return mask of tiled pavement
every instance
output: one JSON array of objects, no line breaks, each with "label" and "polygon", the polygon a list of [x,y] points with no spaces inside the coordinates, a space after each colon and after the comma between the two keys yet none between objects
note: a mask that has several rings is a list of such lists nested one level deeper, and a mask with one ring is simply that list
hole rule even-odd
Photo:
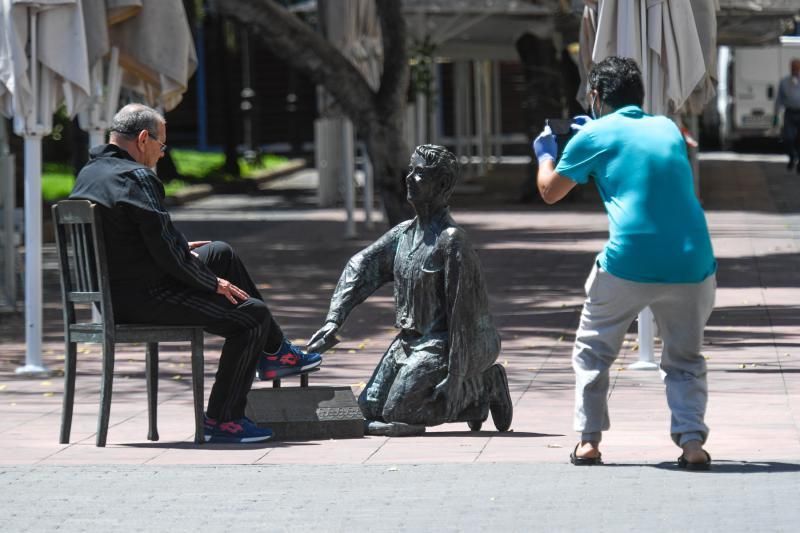
[{"label": "tiled pavement", "polygon": [[[25,358],[21,317],[0,315],[0,465],[54,465],[301,464],[564,463],[577,438],[571,427],[572,378],[569,355],[582,299],[583,280],[606,235],[606,216],[590,199],[555,207],[512,203],[512,196],[489,183],[482,198],[457,197],[453,216],[469,231],[478,249],[488,281],[492,309],[504,343],[500,360],[507,368],[515,409],[513,433],[469,432],[465,424],[446,424],[416,438],[367,437],[363,439],[273,443],[240,447],[192,445],[192,415],[188,350],[177,344],[162,348],[159,417],[160,442],[147,442],[143,347],[127,346],[118,351],[108,444],[103,450],[94,446],[99,383],[99,349],[85,344],[80,350],[72,444],[58,445],[63,350],[57,278],[52,250],[45,256],[45,363],[55,374],[46,378],[20,378],[13,373]],[[703,195],[719,265],[717,303],[707,329],[704,351],[709,363],[710,401],[707,420],[712,432],[707,447],[719,463],[800,463],[800,178],[785,173],[781,163],[768,158],[727,160],[711,156],[702,162]],[[362,230],[358,239],[344,241],[341,210],[308,208],[294,197],[267,195],[255,197],[217,196],[174,211],[175,218],[190,239],[220,239],[230,241],[249,265],[279,322],[291,338],[304,340],[322,323],[332,289],[347,258],[379,235],[380,229]],[[610,403],[612,429],[604,435],[603,452],[608,463],[651,465],[673,460],[679,452],[668,438],[669,416],[659,373],[626,369],[637,357],[636,334],[632,331],[613,370]],[[358,393],[393,335],[392,294],[386,287],[354,311],[342,332],[343,342],[326,356],[323,370],[312,377],[312,384],[350,386]],[[214,374],[220,339],[206,336],[206,388],[208,393]]]}]

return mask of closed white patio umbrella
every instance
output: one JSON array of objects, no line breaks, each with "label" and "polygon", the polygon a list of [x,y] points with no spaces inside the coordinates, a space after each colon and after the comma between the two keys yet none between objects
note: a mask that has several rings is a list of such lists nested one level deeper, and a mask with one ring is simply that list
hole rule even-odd
[{"label": "closed white patio umbrella", "polygon": [[90,147],[104,142],[104,136],[119,105],[120,88],[124,87],[138,94],[140,100],[152,106],[168,111],[177,106],[188,87],[188,82],[197,65],[195,49],[183,4],[180,0],[83,0],[91,79],[91,104],[80,117],[80,126],[90,133]]},{"label": "closed white patio umbrella", "polygon": [[[79,126],[89,133],[89,147],[104,143],[105,135],[117,106],[119,97],[121,74],[118,63],[118,49],[111,46],[109,38],[109,25],[135,15],[141,10],[141,0],[82,0],[87,46],[88,62],[90,73],[90,102],[79,116]],[[118,5],[124,1],[125,5]]]},{"label": "closed white patio umbrella", "polygon": [[604,0],[599,2],[596,33],[592,49],[591,60],[596,63],[611,55],[630,57],[636,60],[641,69],[645,86],[645,111],[654,114],[665,114],[673,116],[685,110],[699,110],[713,94],[716,48],[716,11],[718,7],[716,0],[626,0],[610,1]]},{"label": "closed white patio umbrella", "polygon": [[21,373],[34,373],[46,371],[42,364],[41,353],[42,322],[41,201],[41,139],[52,130],[52,116],[58,106],[63,104],[70,116],[74,115],[87,100],[89,91],[86,39],[80,1],[74,0],[0,0],[0,84],[3,88],[0,95],[0,112],[13,119],[14,132],[24,137],[25,187],[25,311],[26,357],[25,365],[17,370]]},{"label": "closed white patio umbrella", "polygon": [[122,86],[139,94],[145,104],[168,111],[176,107],[180,102],[197,67],[197,57],[187,16],[181,0],[106,0],[109,11],[113,16],[109,30],[110,46],[119,48],[119,65],[123,71],[121,80]]}]

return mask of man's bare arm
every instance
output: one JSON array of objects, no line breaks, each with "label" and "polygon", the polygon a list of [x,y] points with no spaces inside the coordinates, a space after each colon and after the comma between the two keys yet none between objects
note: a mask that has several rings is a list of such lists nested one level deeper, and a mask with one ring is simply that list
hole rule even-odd
[{"label": "man's bare arm", "polygon": [[545,203],[549,204],[553,204],[564,198],[577,183],[571,179],[556,172],[554,160],[540,160],[537,176],[537,186],[540,194]]}]

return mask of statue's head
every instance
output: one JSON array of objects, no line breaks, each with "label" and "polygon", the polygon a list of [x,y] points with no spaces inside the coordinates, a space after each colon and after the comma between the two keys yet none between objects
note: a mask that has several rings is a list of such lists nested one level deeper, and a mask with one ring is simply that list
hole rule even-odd
[{"label": "statue's head", "polygon": [[[425,177],[431,181],[431,200],[436,199],[446,204],[453,191],[459,175],[459,165],[455,155],[444,147],[436,145],[426,144],[416,147],[411,157],[409,178],[413,175],[416,169],[421,168]],[[414,190],[410,185],[408,198],[414,204]]]}]

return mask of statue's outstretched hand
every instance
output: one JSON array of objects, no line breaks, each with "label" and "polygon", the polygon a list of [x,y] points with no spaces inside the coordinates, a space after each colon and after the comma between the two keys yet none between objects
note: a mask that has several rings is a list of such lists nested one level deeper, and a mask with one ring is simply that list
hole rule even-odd
[{"label": "statue's outstretched hand", "polygon": [[448,374],[434,389],[433,397],[434,401],[444,397],[447,407],[446,417],[450,420],[455,420],[459,413],[459,406],[456,400],[463,381],[460,377]]},{"label": "statue's outstretched hand", "polygon": [[335,345],[340,341],[336,334],[340,326],[334,322],[329,321],[324,324],[309,340],[306,347],[306,351],[322,353]]}]

